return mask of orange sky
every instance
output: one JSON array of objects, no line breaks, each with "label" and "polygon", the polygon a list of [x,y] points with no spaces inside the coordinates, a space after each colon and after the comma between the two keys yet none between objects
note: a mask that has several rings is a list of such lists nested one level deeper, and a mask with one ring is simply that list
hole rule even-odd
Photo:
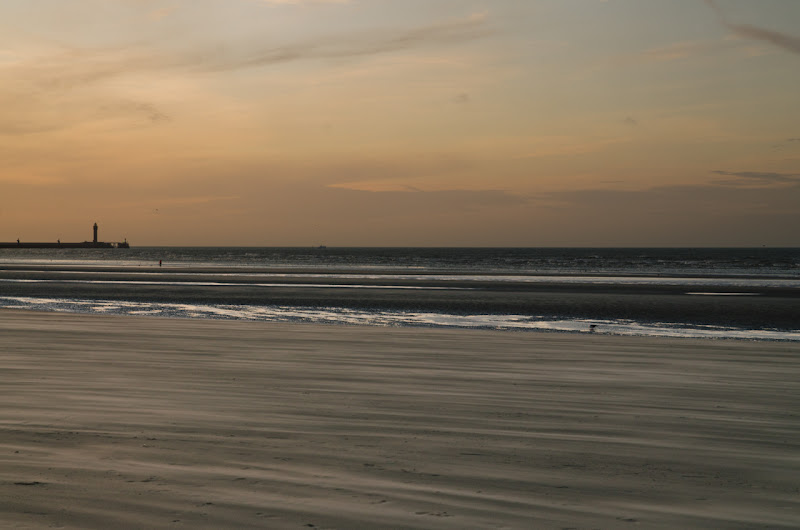
[{"label": "orange sky", "polygon": [[800,246],[800,31],[800,2],[789,0],[402,0],[3,0],[0,17],[0,241],[82,241],[91,237],[91,223],[100,223],[102,240],[128,239],[132,245],[389,246]]}]

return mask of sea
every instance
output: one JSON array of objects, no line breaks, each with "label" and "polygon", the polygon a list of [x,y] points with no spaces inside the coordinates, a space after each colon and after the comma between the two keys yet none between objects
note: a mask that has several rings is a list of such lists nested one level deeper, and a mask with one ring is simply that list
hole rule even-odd
[{"label": "sea", "polygon": [[44,311],[160,317],[353,325],[483,329],[507,332],[550,332],[746,340],[800,341],[800,248],[375,248],[301,247],[280,248],[228,247],[136,247],[128,249],[0,249],[0,307]]}]

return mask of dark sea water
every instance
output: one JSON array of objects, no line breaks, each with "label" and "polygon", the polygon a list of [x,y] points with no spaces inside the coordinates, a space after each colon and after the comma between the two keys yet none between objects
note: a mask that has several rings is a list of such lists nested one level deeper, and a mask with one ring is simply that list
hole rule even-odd
[{"label": "dark sea water", "polygon": [[290,267],[368,269],[382,268],[398,270],[439,271],[466,271],[492,273],[514,273],[579,274],[596,273],[627,274],[678,274],[723,275],[800,278],[800,249],[794,248],[581,248],[309,248],[291,247],[283,248],[223,247],[144,247],[128,249],[8,249],[0,250],[0,264],[26,263],[103,265],[151,265],[161,260],[172,265],[223,267]]},{"label": "dark sea water", "polygon": [[127,249],[0,249],[0,306],[55,311],[99,312],[161,316],[397,326],[474,327],[501,330],[537,330],[670,336],[784,340],[800,340],[800,249],[760,248],[743,249],[549,248],[273,248],[148,247]]}]

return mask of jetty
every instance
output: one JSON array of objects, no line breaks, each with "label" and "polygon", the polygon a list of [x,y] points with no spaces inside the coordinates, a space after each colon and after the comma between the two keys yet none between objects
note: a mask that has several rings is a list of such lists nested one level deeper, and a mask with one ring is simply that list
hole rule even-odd
[{"label": "jetty", "polygon": [[122,242],[106,242],[98,241],[98,225],[94,222],[93,231],[93,240],[81,242],[62,242],[58,240],[55,242],[26,242],[19,239],[15,242],[0,242],[0,248],[42,249],[76,249],[97,248],[101,249],[118,248],[130,248],[129,244],[126,239]]}]

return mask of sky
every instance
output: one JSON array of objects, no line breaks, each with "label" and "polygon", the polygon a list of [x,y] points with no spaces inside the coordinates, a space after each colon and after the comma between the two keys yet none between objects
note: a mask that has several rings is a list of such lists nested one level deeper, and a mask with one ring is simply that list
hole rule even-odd
[{"label": "sky", "polygon": [[128,240],[132,246],[651,246],[800,246],[800,1],[791,0],[5,0],[0,3],[0,241],[85,241],[97,221],[102,241]]}]

